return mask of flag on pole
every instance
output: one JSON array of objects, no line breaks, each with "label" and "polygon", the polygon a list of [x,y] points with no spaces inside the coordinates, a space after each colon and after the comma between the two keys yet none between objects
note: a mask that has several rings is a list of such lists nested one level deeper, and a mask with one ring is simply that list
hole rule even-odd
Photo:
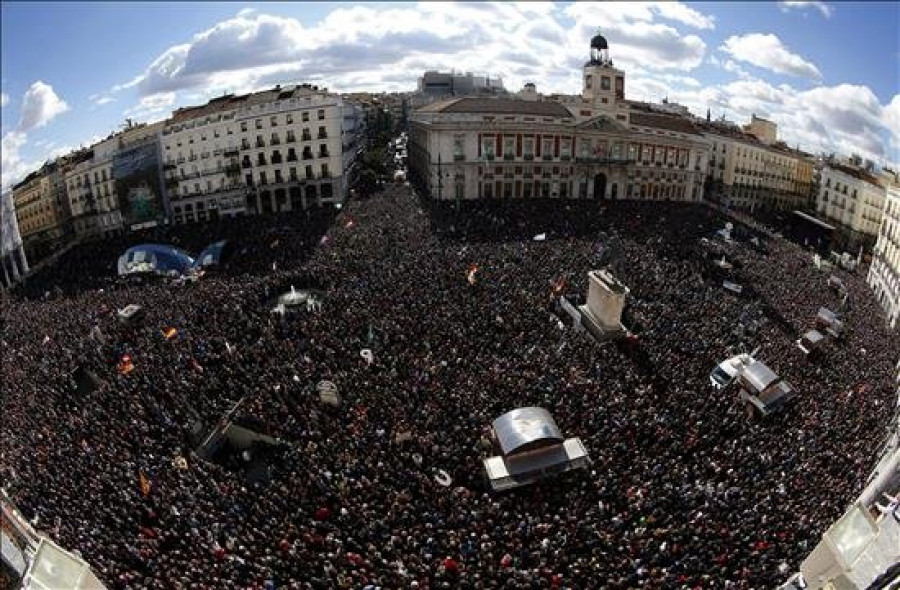
[{"label": "flag on pole", "polygon": [[47,345],[50,341],[51,340],[49,335],[45,335],[45,336],[42,342],[43,345]]},{"label": "flag on pole", "polygon": [[477,283],[476,275],[479,269],[477,264],[472,264],[467,273],[467,279],[470,285],[473,286]]},{"label": "flag on pole", "polygon": [[280,244],[280,239],[276,239],[270,243],[270,249],[274,249],[278,247]]},{"label": "flag on pole", "polygon": [[229,355],[233,355],[236,349],[230,343],[226,341],[225,343],[226,349]]},{"label": "flag on pole", "polygon": [[319,245],[323,246],[327,244],[329,240],[329,238],[327,235],[323,235],[319,242]]},{"label": "flag on pole", "polygon": [[355,222],[351,217],[345,224],[345,228],[349,229],[355,226]]},{"label": "flag on pole", "polygon": [[142,470],[139,473],[139,483],[141,492],[144,497],[148,497],[150,492],[151,487],[151,483],[149,479]]},{"label": "flag on pole", "polygon": [[178,334],[177,329],[173,327],[169,327],[162,330],[163,335],[166,340],[170,340]]},{"label": "flag on pole", "polygon": [[198,363],[196,359],[192,358],[191,360],[192,368],[197,372],[201,374],[205,371],[204,370],[202,366]]},{"label": "flag on pole", "polygon": [[124,354],[118,364],[118,370],[120,374],[124,375],[128,374],[134,370],[134,365],[131,358],[129,354]]}]

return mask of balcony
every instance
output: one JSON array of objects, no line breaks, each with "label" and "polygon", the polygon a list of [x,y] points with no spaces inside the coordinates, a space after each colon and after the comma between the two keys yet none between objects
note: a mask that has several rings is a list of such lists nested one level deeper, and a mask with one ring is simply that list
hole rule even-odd
[{"label": "balcony", "polygon": [[262,166],[266,165],[266,160],[262,154],[260,154],[257,160],[257,164],[258,166]]},{"label": "balcony", "polygon": [[503,156],[503,160],[507,161],[511,161],[514,160],[514,154],[510,153],[505,153]]},{"label": "balcony", "polygon": [[465,159],[465,155],[463,154],[455,154],[453,158],[453,160],[458,162],[460,161],[464,161]]},{"label": "balcony", "polygon": [[276,137],[273,137],[270,142],[270,145],[274,146],[276,145],[280,145],[280,139]]},{"label": "balcony", "polygon": [[330,155],[328,151],[321,151],[319,152],[318,153],[318,157],[321,158],[328,158]]},{"label": "balcony", "polygon": [[551,161],[553,158],[552,154],[545,154],[543,155],[542,156],[542,160],[547,161]]},{"label": "balcony", "polygon": [[567,154],[564,154],[560,156],[561,161],[567,162],[571,160],[571,156]]},{"label": "balcony", "polygon": [[311,141],[312,138],[310,134],[306,133],[305,133],[303,134],[302,135],[302,141]]},{"label": "balcony", "polygon": [[250,160],[249,159],[245,159],[244,161],[243,159],[241,166],[246,169],[247,168],[251,168],[252,166],[252,164]]},{"label": "balcony", "polygon": [[183,164],[185,162],[185,158],[182,156],[180,157],[178,157],[176,161],[178,165],[179,164]]},{"label": "balcony", "polygon": [[317,138],[320,139],[327,139],[328,137],[327,132],[320,132],[317,134]]},{"label": "balcony", "polygon": [[534,159],[534,154],[530,153],[526,153],[525,155],[524,153],[523,159],[527,161],[533,161]]},{"label": "balcony", "polygon": [[487,161],[494,161],[495,157],[493,153],[488,153],[484,156]]},{"label": "balcony", "polygon": [[237,164],[231,163],[233,164],[228,164],[225,168],[225,174],[230,177],[238,176],[240,173],[240,168]]},{"label": "balcony", "polygon": [[288,134],[286,138],[286,143],[294,143],[296,142],[296,138],[295,135],[291,134]]},{"label": "balcony", "polygon": [[257,140],[255,144],[256,148],[264,148],[265,146],[265,142],[262,140]]},{"label": "balcony", "polygon": [[310,160],[314,159],[314,157],[312,153],[310,152],[304,152],[302,155],[302,159],[305,160]]},{"label": "balcony", "polygon": [[289,153],[286,158],[287,163],[288,162],[296,162],[298,159],[296,154],[294,153]]},{"label": "balcony", "polygon": [[188,161],[193,162],[193,161],[197,161],[198,159],[197,155],[192,154],[188,157]]},{"label": "balcony", "polygon": [[229,149],[223,152],[223,155],[227,157],[232,157],[236,156],[240,153],[239,152],[237,148],[229,148]]}]

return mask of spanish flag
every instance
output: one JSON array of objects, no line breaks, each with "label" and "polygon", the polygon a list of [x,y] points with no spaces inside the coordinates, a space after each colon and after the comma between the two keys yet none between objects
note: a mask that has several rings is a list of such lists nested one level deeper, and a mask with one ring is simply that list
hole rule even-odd
[{"label": "spanish flag", "polygon": [[469,269],[467,273],[467,279],[470,285],[474,286],[477,282],[476,274],[479,270],[477,265],[473,264]]},{"label": "spanish flag", "polygon": [[134,370],[134,365],[129,354],[125,354],[121,359],[118,365],[118,370],[120,374],[124,375],[128,374]]},{"label": "spanish flag", "polygon": [[141,493],[145,497],[149,496],[150,491],[151,487],[151,483],[149,479],[142,470],[139,473],[139,481]]},{"label": "spanish flag", "polygon": [[170,340],[178,334],[177,329],[173,327],[169,327],[161,331],[166,340]]}]

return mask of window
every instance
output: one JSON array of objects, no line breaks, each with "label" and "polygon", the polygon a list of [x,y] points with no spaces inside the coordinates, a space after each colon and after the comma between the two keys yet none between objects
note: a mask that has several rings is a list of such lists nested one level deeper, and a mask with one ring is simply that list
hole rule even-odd
[{"label": "window", "polygon": [[462,182],[458,182],[455,186],[455,199],[465,199],[465,187]]},{"label": "window", "polygon": [[483,197],[489,199],[493,197],[493,183],[489,182],[483,183]]},{"label": "window", "polygon": [[483,154],[487,157],[493,157],[494,153],[495,141],[493,137],[483,137],[482,140],[482,148]]},{"label": "window", "polygon": [[304,111],[303,113],[302,111],[302,122],[308,122],[309,120],[309,113],[308,111]]},{"label": "window", "polygon": [[325,110],[323,109],[319,109],[317,113],[317,116],[318,120],[324,120],[325,118]]},{"label": "window", "polygon": [[326,178],[330,177],[329,169],[327,163],[323,163],[322,165],[321,163],[321,176],[322,178]]},{"label": "window", "polygon": [[601,90],[607,91],[611,89],[611,81],[609,76],[601,76]]},{"label": "window", "polygon": [[585,88],[587,89],[591,89],[592,87],[592,75],[586,75],[585,78]]},{"label": "window", "polygon": [[273,127],[277,126],[277,116],[271,116],[270,119],[270,126]]},{"label": "window", "polygon": [[503,146],[503,150],[504,158],[513,158],[515,153],[515,138],[510,136],[504,136]]},{"label": "window", "polygon": [[523,141],[523,153],[526,158],[533,158],[534,154],[535,139],[530,137],[526,137]]},{"label": "window", "polygon": [[262,120],[260,119],[256,119],[255,121],[255,125],[256,129],[262,129]]},{"label": "window", "polygon": [[286,114],[286,123],[289,124],[293,124],[293,117],[291,113],[287,113],[289,114]]},{"label": "window", "polygon": [[503,186],[503,197],[507,199],[512,198],[512,186],[513,188],[512,182],[505,182]]},{"label": "window", "polygon": [[544,138],[542,141],[542,156],[546,159],[550,159],[553,154],[553,138]]},{"label": "window", "polygon": [[561,147],[560,151],[561,157],[565,158],[569,158],[571,156],[570,151],[571,147],[570,138],[563,138],[561,141]]},{"label": "window", "polygon": [[590,157],[591,153],[591,140],[586,138],[582,138],[580,144],[580,157]]},{"label": "window", "polygon": [[242,132],[246,132],[248,130],[248,126],[246,121],[242,122],[241,123],[241,130]]},{"label": "window", "polygon": [[464,141],[465,137],[464,134],[454,134],[454,158],[460,158],[464,157]]},{"label": "window", "polygon": [[311,165],[307,165],[306,167],[305,165],[305,175],[307,179],[311,179],[314,177],[313,168]]}]

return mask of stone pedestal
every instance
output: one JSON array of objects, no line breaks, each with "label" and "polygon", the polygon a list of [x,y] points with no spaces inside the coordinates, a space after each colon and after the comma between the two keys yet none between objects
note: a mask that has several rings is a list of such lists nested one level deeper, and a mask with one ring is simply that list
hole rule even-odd
[{"label": "stone pedestal", "polygon": [[605,339],[623,335],[626,331],[621,322],[621,316],[629,289],[606,270],[589,272],[589,283],[587,303],[579,307],[583,317],[585,326],[598,338]]}]

